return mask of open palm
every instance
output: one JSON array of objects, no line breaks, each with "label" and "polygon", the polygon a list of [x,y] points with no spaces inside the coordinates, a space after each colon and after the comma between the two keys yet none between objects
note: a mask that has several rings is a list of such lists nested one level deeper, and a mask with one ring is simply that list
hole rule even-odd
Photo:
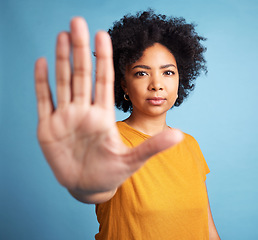
[{"label": "open palm", "polygon": [[[38,139],[43,152],[56,177],[60,183],[72,192],[91,196],[95,194],[112,192],[114,194],[116,189],[139,168],[143,165],[145,161],[153,155],[179,142],[182,138],[182,134],[178,131],[169,130],[159,134],[133,149],[126,147],[121,140],[115,123],[114,102],[114,76],[111,40],[106,32],[98,32],[95,39],[96,53],[96,77],[94,103],[92,100],[92,78],[91,51],[89,45],[89,35],[86,23],[84,19],[78,17],[71,20],[71,33],[63,32],[58,35],[56,50],[56,73],[57,95],[57,108],[54,107],[48,82],[47,65],[45,58],[38,59],[35,65],[35,74],[39,121],[38,128]],[[70,63],[70,57],[71,47],[73,55],[73,64]]]}]

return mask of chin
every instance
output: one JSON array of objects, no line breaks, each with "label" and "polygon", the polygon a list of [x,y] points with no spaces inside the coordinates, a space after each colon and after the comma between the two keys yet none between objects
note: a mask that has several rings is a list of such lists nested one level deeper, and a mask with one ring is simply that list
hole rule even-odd
[{"label": "chin", "polygon": [[152,117],[157,117],[161,116],[166,115],[167,111],[171,108],[165,110],[163,109],[157,109],[149,111],[145,111],[146,114]]}]

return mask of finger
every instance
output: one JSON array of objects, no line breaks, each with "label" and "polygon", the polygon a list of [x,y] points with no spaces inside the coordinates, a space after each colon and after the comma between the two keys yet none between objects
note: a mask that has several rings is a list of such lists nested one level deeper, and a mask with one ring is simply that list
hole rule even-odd
[{"label": "finger", "polygon": [[71,20],[71,38],[73,50],[73,71],[74,69],[73,76],[73,102],[81,104],[91,104],[91,75],[92,69],[91,58],[91,54],[89,40],[89,34],[87,24],[83,18],[78,17]]},{"label": "finger", "polygon": [[35,66],[35,74],[34,72],[35,78],[35,85],[37,101],[38,109],[38,113],[39,119],[42,119],[49,116],[53,111],[54,109],[52,98],[48,81],[48,76],[47,63],[45,59],[41,58],[36,61]]},{"label": "finger", "polygon": [[184,137],[182,132],[176,129],[171,130],[169,129],[151,138],[144,142],[136,148],[132,148],[131,153],[132,154],[130,158],[128,158],[128,161],[133,168],[135,168],[136,169],[132,169],[135,171],[142,166],[145,162],[147,160],[154,155],[170,147],[172,147],[179,143],[179,142],[183,140]]},{"label": "finger", "polygon": [[61,108],[66,106],[70,103],[71,99],[71,76],[70,55],[70,43],[69,34],[65,32],[63,32],[58,35],[57,39],[56,52],[56,71],[57,93],[57,102],[58,108]]},{"label": "finger", "polygon": [[95,103],[100,105],[105,108],[114,108],[114,74],[112,50],[112,45],[111,40],[108,33],[102,31],[97,34],[95,39],[96,51],[96,68],[95,99]]}]

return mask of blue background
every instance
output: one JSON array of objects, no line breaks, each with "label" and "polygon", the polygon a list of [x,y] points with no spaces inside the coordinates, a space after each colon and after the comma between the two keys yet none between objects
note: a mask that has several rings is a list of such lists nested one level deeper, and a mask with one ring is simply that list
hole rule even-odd
[{"label": "blue background", "polygon": [[[145,9],[151,7],[163,14],[185,17],[188,22],[198,23],[197,31],[209,39],[205,43],[208,49],[206,55],[209,73],[200,77],[195,90],[183,105],[170,111],[167,118],[169,124],[191,134],[198,140],[211,171],[207,179],[207,183],[212,211],[217,228],[222,239],[258,239],[257,221],[258,217],[258,173],[257,112],[258,94],[258,2],[254,0],[194,0],[175,1],[171,0],[133,0],[127,1],[111,0],[81,1],[77,0],[69,1],[47,0],[43,1],[27,0],[0,0],[0,173],[0,239],[37,239],[41,240],[54,239],[93,239],[99,227],[95,217],[94,205],[86,205],[76,201],[57,182],[42,155],[36,139],[37,117],[33,75],[34,61],[41,56],[45,56],[49,62],[51,84],[54,92],[54,59],[55,39],[58,32],[69,29],[69,22],[72,17],[80,15],[87,19],[91,34],[92,44],[94,34],[101,29],[107,30],[113,23],[127,13]],[[126,115],[117,111],[117,120],[123,119]]]}]

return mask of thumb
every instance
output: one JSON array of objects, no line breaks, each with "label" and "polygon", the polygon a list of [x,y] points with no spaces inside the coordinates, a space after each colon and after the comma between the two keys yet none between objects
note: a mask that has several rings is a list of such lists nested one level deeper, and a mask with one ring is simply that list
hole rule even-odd
[{"label": "thumb", "polygon": [[141,167],[149,158],[158,153],[170,147],[174,146],[183,140],[184,136],[182,132],[180,130],[176,129],[168,129],[152,137],[136,147],[131,149],[130,160],[130,165],[134,165],[135,169],[135,171]]}]

